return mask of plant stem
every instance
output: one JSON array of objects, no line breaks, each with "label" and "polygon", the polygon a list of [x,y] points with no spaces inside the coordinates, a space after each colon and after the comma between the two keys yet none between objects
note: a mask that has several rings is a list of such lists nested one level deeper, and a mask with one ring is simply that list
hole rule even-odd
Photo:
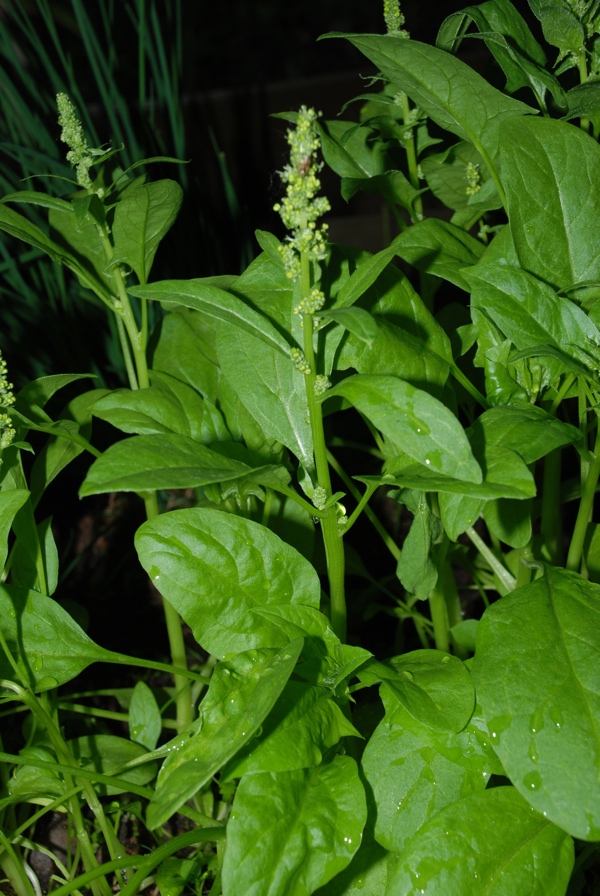
[{"label": "plant stem", "polygon": [[[408,96],[403,91],[402,96],[402,111],[404,124],[407,129],[404,135],[404,148],[406,152],[409,180],[412,186],[415,190],[419,189],[418,159],[417,161],[415,138],[411,118],[411,111]],[[422,198],[420,195],[415,198],[413,205],[415,214],[415,218],[418,222],[424,218]]]},{"label": "plant stem", "polygon": [[[170,649],[172,665],[183,669],[187,667],[186,649],[184,640],[181,620],[177,612],[167,599],[162,597],[163,607]],[[191,725],[193,718],[193,710],[191,698],[191,685],[189,680],[186,676],[175,673],[174,678],[176,693],[176,709],[178,730],[182,731]],[[158,515],[158,505],[156,493],[152,492],[145,497],[146,515],[149,520]]]},{"label": "plant stem", "polygon": [[483,540],[473,528],[469,527],[465,532],[473,544],[488,563],[492,570],[496,575],[508,593],[514,590],[516,585],[516,580],[486,544]]},{"label": "plant stem", "polygon": [[566,561],[566,568],[575,571],[580,567],[588,524],[591,518],[598,481],[600,474],[600,426],[597,431],[594,449],[594,458],[589,467],[587,476],[582,485],[582,495]]},{"label": "plant stem", "polygon": [[544,458],[541,518],[541,532],[544,538],[544,544],[547,560],[554,565],[559,565],[562,561],[562,523],[560,509],[561,448],[556,448]]},{"label": "plant stem", "polygon": [[[344,642],[346,637],[345,565],[343,541],[335,506],[329,506],[325,511],[321,522],[327,563],[331,609],[331,622],[334,633]],[[329,498],[332,493],[331,482],[324,431],[321,405],[316,399],[315,392],[316,370],[316,358],[314,350],[314,327],[312,314],[302,313],[304,356],[310,370],[305,376],[306,391],[310,422],[313,440],[313,447],[318,486],[323,489]],[[310,262],[306,253],[301,253],[301,289],[303,297],[309,296],[311,287]]]}]

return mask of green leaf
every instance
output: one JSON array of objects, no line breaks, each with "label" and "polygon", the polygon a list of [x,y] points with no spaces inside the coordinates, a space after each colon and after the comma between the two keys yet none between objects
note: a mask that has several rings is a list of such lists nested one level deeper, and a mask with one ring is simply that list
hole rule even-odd
[{"label": "green leaf", "polygon": [[425,892],[430,896],[506,896],[515,893],[526,893],[532,896],[564,896],[573,867],[574,849],[571,838],[532,810],[514,789],[509,787],[497,787],[478,794],[471,794],[447,806],[427,821],[407,844],[398,862],[388,876],[387,896],[413,896]]},{"label": "green leaf", "polygon": [[410,508],[414,514],[410,529],[404,541],[400,558],[397,565],[397,575],[404,588],[418,599],[426,599],[435,586],[438,578],[438,570],[432,555],[433,548],[441,536],[443,529],[440,519],[430,509],[424,492],[419,492],[417,505]]},{"label": "green leaf", "polygon": [[24,489],[13,489],[0,492],[0,572],[4,570],[4,566],[8,555],[8,538],[14,518],[19,510],[29,498],[29,491]]},{"label": "green leaf", "polygon": [[327,165],[343,178],[368,178],[383,174],[390,166],[387,161],[387,149],[382,140],[373,140],[373,130],[367,126],[359,126],[354,122],[339,120],[333,120],[318,125],[323,156]]},{"label": "green leaf", "polygon": [[[110,662],[114,655],[95,644],[57,602],[36,592],[10,585],[0,586],[0,624],[5,637],[32,688],[37,692],[52,689],[76,677],[93,662]],[[14,679],[14,672],[6,657],[0,654],[0,678]]]},{"label": "green leaf", "polygon": [[600,354],[600,332],[581,308],[568,299],[558,295],[552,288],[526,271],[499,264],[485,264],[481,263],[464,274],[472,289],[472,304],[495,323],[498,328],[512,341],[516,348],[522,350],[540,346],[548,346],[554,353],[551,362],[558,363],[561,371],[564,367],[558,359],[565,355],[593,369]]},{"label": "green leaf", "polygon": [[481,469],[473,456],[465,432],[455,416],[436,398],[396,377],[386,376],[355,375],[348,378],[327,392],[325,398],[341,396],[347,399],[388,438],[412,458],[433,471],[459,479],[478,483],[482,481]]},{"label": "green leaf", "polygon": [[[290,347],[288,343],[267,319],[236,296],[200,279],[189,280],[166,280],[143,286],[139,286],[128,290],[130,294],[141,298],[159,301],[169,310],[177,306],[181,306],[199,311],[211,318],[234,325],[238,331],[251,335],[279,353],[289,359]],[[238,338],[243,339],[243,335],[238,333]]]},{"label": "green leaf", "polygon": [[3,196],[0,202],[5,203],[14,202],[42,207],[56,209],[60,211],[71,211],[71,203],[65,200],[46,193],[42,193],[35,191],[23,190],[18,192],[9,194]]},{"label": "green leaf", "polygon": [[151,357],[153,371],[163,372],[185,383],[215,404],[217,397],[219,378],[219,370],[215,347],[215,337],[212,325],[205,315],[182,307],[178,312],[168,313],[159,324],[158,340]]},{"label": "green leaf", "polygon": [[392,244],[401,258],[423,271],[450,281],[465,291],[469,290],[468,282],[462,276],[462,269],[477,264],[484,251],[484,245],[458,227],[447,222],[432,218],[427,218],[404,231]]},{"label": "green leaf", "polygon": [[320,584],[315,570],[302,556],[261,525],[220,511],[194,508],[171,512],[144,523],[136,533],[136,547],[142,564],[158,588],[191,627],[196,639],[208,652],[219,657],[256,647],[283,647],[290,640],[276,624],[257,618],[253,610],[274,605],[300,604],[318,608],[320,601]]},{"label": "green leaf", "polygon": [[238,329],[228,325],[220,325],[217,335],[218,355],[222,370],[245,408],[257,422],[264,433],[289,448],[306,470],[312,471],[314,464],[313,456],[312,433],[308,419],[305,376],[295,368],[290,358],[261,341],[245,334],[241,339]]},{"label": "green leaf", "polygon": [[340,325],[350,332],[358,339],[372,348],[378,333],[378,329],[377,322],[369,312],[359,307],[344,307],[326,311],[320,312],[320,317],[327,321],[332,320]]},{"label": "green leaf", "polygon": [[223,886],[225,891],[237,896],[308,896],[346,867],[359,847],[366,816],[365,795],[354,760],[347,756],[336,756],[331,761],[312,769],[275,773],[267,772],[244,776],[238,788],[228,826],[227,847],[223,867]]},{"label": "green leaf", "polygon": [[374,840],[366,824],[360,847],[349,865],[324,887],[315,891],[315,896],[366,896],[366,894],[384,894],[387,878],[389,853]]},{"label": "green leaf", "polygon": [[545,40],[562,51],[569,51],[578,55],[585,43],[585,35],[583,27],[570,6],[568,0],[528,0],[529,5],[541,24]]},{"label": "green leaf", "polygon": [[600,245],[595,237],[600,227],[600,147],[590,136],[568,123],[544,118],[514,118],[503,125],[500,135],[502,181],[506,192],[511,231],[521,267],[557,288],[562,289],[583,281],[600,279]]},{"label": "green leaf", "polygon": [[152,690],[145,682],[140,680],[135,684],[129,707],[129,723],[130,737],[133,742],[140,744],[148,750],[155,749],[162,730],[162,721],[161,714]]},{"label": "green leaf", "polygon": [[269,771],[278,772],[318,766],[322,761],[325,753],[345,736],[361,736],[348,720],[329,692],[320,686],[298,681],[289,681],[262,728],[262,733],[239,751],[223,773],[222,780],[239,778],[248,773]]},{"label": "green leaf", "polygon": [[171,180],[161,180],[147,184],[144,184],[129,192],[117,203],[112,230],[114,242],[114,253],[110,265],[123,264],[132,268],[141,284],[147,282],[156,252],[159,244],[176,219],[182,202],[183,192],[179,184]]},{"label": "green leaf", "polygon": [[170,754],[161,769],[155,793],[148,807],[147,822],[151,830],[157,828],[170,818],[183,804],[205,786],[218,771],[252,738],[275,704],[292,672],[302,648],[302,639],[297,639],[279,650],[266,649],[241,652],[228,663],[221,663],[217,666],[200,710],[199,731]]},{"label": "green leaf", "polygon": [[505,90],[512,94],[522,87],[531,87],[541,108],[546,109],[545,94],[550,90],[558,106],[564,106],[564,93],[556,77],[545,69],[546,57],[544,51],[533,36],[527,24],[510,0],[488,0],[478,6],[473,6],[452,15],[442,23],[437,41],[437,46],[448,51],[456,52],[470,20],[476,24],[487,46],[503,70],[507,80]]},{"label": "green leaf", "polygon": [[598,722],[600,711],[596,672],[600,653],[600,587],[590,583],[575,573],[546,566],[544,576],[508,595],[485,611],[479,625],[473,670],[479,697],[494,747],[510,779],[532,806],[553,822],[579,839],[600,840],[600,728]]},{"label": "green leaf", "polygon": [[329,36],[346,38],[377,66],[384,75],[411,98],[415,104],[440,126],[473,144],[479,151],[491,173],[498,149],[498,135],[500,126],[507,118],[523,115],[533,111],[530,107],[506,96],[494,88],[468,65],[440,49],[423,43],[391,35],[336,35]]},{"label": "green leaf", "polygon": [[519,454],[527,464],[533,463],[557,448],[582,441],[581,431],[576,427],[558,420],[542,408],[531,405],[523,406],[502,406],[489,409],[480,416],[471,429],[481,435],[483,442],[511,449]]},{"label": "green leaf", "polygon": [[571,120],[575,118],[582,118],[591,121],[596,131],[600,126],[600,81],[596,80],[589,80],[570,89],[566,95],[566,99],[568,107],[568,113],[563,117],[567,120]]},{"label": "green leaf", "polygon": [[64,263],[76,274],[81,284],[92,288],[99,294],[106,296],[109,302],[113,302],[114,286],[112,274],[107,270],[108,260],[106,255],[105,244],[100,233],[96,219],[89,211],[77,216],[75,206],[66,210],[50,209],[49,220],[51,231],[57,242],[65,247],[61,251],[63,258],[55,259]]},{"label": "green leaf", "polygon": [[[130,769],[121,770],[125,764],[133,760],[138,760],[146,754],[146,749],[142,746],[124,738],[105,734],[83,735],[67,742],[75,758],[82,768],[91,768],[103,775],[118,775],[119,779],[138,785],[145,785],[155,777],[157,768],[156,762],[147,762]],[[100,796],[109,796],[122,793],[122,787],[96,783],[95,787]]]},{"label": "green leaf", "polygon": [[410,652],[382,663],[375,660],[368,661],[359,671],[358,678],[366,685],[383,682],[386,688],[411,716],[424,725],[435,730],[447,732],[458,732],[468,723],[474,708],[474,689],[470,674],[461,660],[441,651],[430,649],[423,649]]},{"label": "green leaf", "polygon": [[[433,194],[449,208],[469,210],[478,216],[483,211],[500,207],[501,201],[493,181],[479,154],[473,145],[465,141],[461,141],[442,152],[432,154],[423,159],[421,163],[422,171]],[[467,168],[469,164],[475,167],[481,179],[479,191],[471,194],[467,193],[468,181],[468,173]]]},{"label": "green leaf", "polygon": [[80,496],[117,491],[140,491],[173,488],[189,488],[246,478],[260,482],[269,478],[275,468],[269,465],[254,469],[247,464],[217,452],[185,436],[175,433],[134,436],[111,445],[107,450],[91,467],[80,489]]},{"label": "green leaf", "polygon": [[165,373],[155,372],[152,377],[154,383],[149,387],[135,390],[125,389],[114,390],[102,398],[94,405],[93,414],[125,432],[138,434],[179,433],[197,440],[202,431],[202,419],[204,415],[203,400],[195,390]]},{"label": "green leaf", "polygon": [[401,853],[412,836],[420,830],[430,817],[466,794],[485,788],[486,778],[480,770],[470,769],[449,760],[417,732],[413,732],[411,715],[388,696],[385,700],[387,712],[369,740],[363,756],[363,767],[365,776],[372,792],[372,799],[376,807],[375,838],[384,847],[396,853]]}]

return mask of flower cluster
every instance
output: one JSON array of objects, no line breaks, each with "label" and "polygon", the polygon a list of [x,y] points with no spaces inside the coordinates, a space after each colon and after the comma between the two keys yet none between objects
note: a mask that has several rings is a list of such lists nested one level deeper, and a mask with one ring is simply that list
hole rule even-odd
[{"label": "flower cluster", "polygon": [[94,151],[88,146],[81,123],[78,119],[75,107],[66,93],[57,93],[56,100],[59,113],[58,123],[62,128],[60,140],[70,146],[66,158],[76,170],[76,177],[78,185],[90,190],[93,184],[88,171],[94,163]]},{"label": "flower cluster", "polygon": [[322,486],[318,486],[313,490],[312,500],[313,504],[317,509],[322,510],[324,509],[327,502],[328,496],[326,491]]},{"label": "flower cluster", "polygon": [[399,0],[384,0],[383,10],[387,33],[393,35],[408,38],[408,32],[403,27],[405,20],[405,16],[401,13]]},{"label": "flower cluster", "polygon": [[7,365],[0,354],[0,410],[0,441],[0,451],[8,447],[12,442],[16,434],[10,416],[4,411],[14,404],[15,398],[13,392],[13,385],[7,379]]},{"label": "flower cluster", "polygon": [[313,315],[323,308],[325,301],[325,296],[323,292],[316,288],[313,288],[308,296],[304,298],[295,306],[293,310],[295,314],[309,314]]},{"label": "flower cluster", "polygon": [[465,176],[467,181],[466,192],[469,196],[474,195],[481,190],[481,177],[479,167],[479,165],[472,162],[468,162],[466,168]]},{"label": "flower cluster", "polygon": [[300,276],[300,255],[304,253],[311,260],[322,260],[326,255],[327,224],[317,227],[316,221],[331,208],[326,197],[317,197],[321,185],[317,174],[323,166],[316,161],[316,154],[319,148],[319,140],[315,126],[318,115],[315,110],[302,106],[299,111],[295,129],[288,129],[287,140],[290,147],[290,161],[281,173],[281,179],[286,185],[286,195],[282,202],[275,205],[274,210],[279,212],[284,224],[291,234],[280,248],[287,276],[294,281]]},{"label": "flower cluster", "polygon": [[310,375],[311,369],[302,351],[298,348],[295,347],[291,349],[290,355],[294,365],[298,371],[306,375]]}]

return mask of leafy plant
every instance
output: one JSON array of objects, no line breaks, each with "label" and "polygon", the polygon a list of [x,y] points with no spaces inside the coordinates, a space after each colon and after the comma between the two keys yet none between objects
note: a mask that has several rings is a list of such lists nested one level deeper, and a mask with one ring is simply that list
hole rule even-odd
[{"label": "leafy plant", "polygon": [[[129,896],[155,883],[160,892],[233,896],[512,893],[592,893],[600,832],[598,687],[600,572],[594,505],[599,475],[598,185],[600,170],[597,51],[600,16],[595,2],[529,3],[558,62],[548,69],[544,50],[510,0],[491,0],[446,19],[435,47],[410,40],[397,4],[385,0],[386,35],[345,35],[380,71],[360,98],[360,119],[320,122],[313,109],[286,114],[291,159],[282,172],[286,195],[277,206],[289,235],[256,234],[262,253],[240,276],[149,282],[154,254],[177,214],[182,192],[172,181],[147,182],[132,170],[113,172],[114,154],[91,151],[68,98],[60,97],[63,134],[78,172],[77,192],[68,200],[27,191],[3,197],[0,226],[70,269],[115,315],[130,388],[84,392],[54,421],[43,408],[70,375],[36,380],[15,396],[3,375],[0,524],[12,547],[4,552],[1,636],[4,700],[10,713],[25,707],[32,720],[4,762],[2,868],[19,895],[36,891],[26,856],[36,843],[35,822],[54,808],[67,813],[79,847],[57,870],[56,894],[117,889]],[[134,537],[139,560],[163,598],[172,664],[132,659],[95,644],[59,602],[52,526],[35,515],[40,495],[71,459],[86,449],[94,457],[79,494],[134,492],[144,499],[148,518]],[[129,738],[85,729],[85,708],[61,688],[95,661],[171,670],[174,685],[163,702],[141,681],[107,718],[129,723]],[[320,147],[348,199],[360,189],[383,196],[399,229],[391,244],[374,255],[327,242],[327,200],[319,194]],[[452,54],[474,26],[508,79],[502,92]],[[116,832],[125,814],[151,846],[147,856],[127,856]],[[194,506],[159,513],[159,495],[164,490],[194,490]],[[92,416],[125,433],[101,453],[92,445]],[[49,437],[26,474],[21,459],[30,430]],[[47,209],[50,231],[35,226],[12,206],[25,202]],[[179,620],[187,624],[208,659],[189,661]],[[159,301],[166,315],[150,335],[146,306]],[[60,728],[67,711],[79,714],[72,734]],[[572,68],[581,84],[563,87]]]}]

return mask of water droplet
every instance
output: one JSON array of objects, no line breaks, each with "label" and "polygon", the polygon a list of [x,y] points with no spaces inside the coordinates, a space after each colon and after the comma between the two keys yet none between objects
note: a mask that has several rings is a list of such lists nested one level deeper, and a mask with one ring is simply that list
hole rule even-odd
[{"label": "water droplet", "polygon": [[451,658],[449,655],[445,655],[442,659],[442,664],[446,664],[450,662]]},{"label": "water droplet", "polygon": [[564,718],[562,713],[558,707],[551,707],[549,711],[549,715],[551,720],[554,724],[556,728],[560,729],[564,723]]},{"label": "water droplet", "polygon": [[16,611],[14,609],[10,609],[8,613],[9,617],[13,619],[15,619],[17,614],[16,615]]},{"label": "water droplet", "polygon": [[529,729],[532,734],[535,734],[542,730],[544,723],[544,711],[543,707],[538,707],[535,711],[531,717],[529,724]]},{"label": "water droplet", "polygon": [[269,590],[271,587],[271,581],[267,579],[265,579],[262,584],[263,591],[264,590]]},{"label": "water droplet", "polygon": [[35,672],[41,672],[43,668],[43,658],[38,655],[33,658],[32,667]]},{"label": "water droplet", "polygon": [[431,463],[430,459],[425,458],[427,459],[425,459],[425,464],[428,465],[432,464]]},{"label": "water droplet", "polygon": [[542,779],[540,775],[537,771],[533,771],[528,773],[523,780],[523,785],[528,789],[532,790],[536,790],[540,788],[542,784]]},{"label": "water droplet", "polygon": [[414,674],[407,670],[403,670],[401,674],[401,677],[409,681],[413,681],[414,679]]},{"label": "water droplet", "polygon": [[36,683],[35,690],[38,692],[45,691],[53,689],[57,687],[59,683],[56,678],[50,676],[46,676],[39,679]]},{"label": "water droplet", "polygon": [[533,763],[537,764],[539,758],[534,738],[532,739],[529,745],[528,755],[530,759]]}]

